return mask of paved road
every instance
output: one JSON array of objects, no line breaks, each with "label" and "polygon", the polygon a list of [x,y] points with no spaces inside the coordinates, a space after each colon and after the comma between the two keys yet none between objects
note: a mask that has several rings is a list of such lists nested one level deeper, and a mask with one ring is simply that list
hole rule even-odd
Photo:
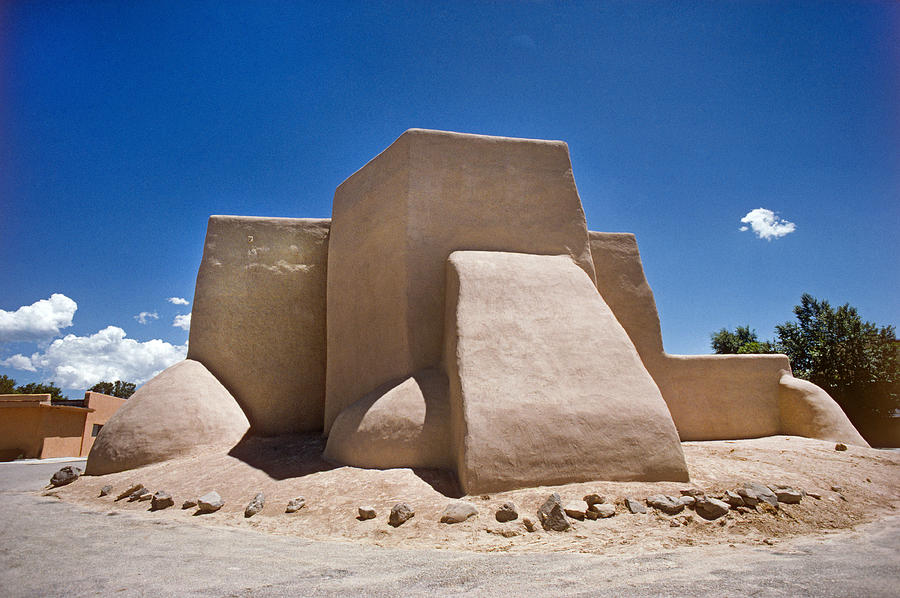
[{"label": "paved road", "polygon": [[864,529],[823,539],[786,543],[764,549],[748,547],[687,548],[664,553],[632,557],[571,554],[519,555],[390,550],[358,545],[320,542],[264,535],[253,531],[164,522],[141,515],[96,513],[35,493],[62,464],[0,464],[0,596],[314,596],[530,596],[752,596],[900,596],[900,517]]}]

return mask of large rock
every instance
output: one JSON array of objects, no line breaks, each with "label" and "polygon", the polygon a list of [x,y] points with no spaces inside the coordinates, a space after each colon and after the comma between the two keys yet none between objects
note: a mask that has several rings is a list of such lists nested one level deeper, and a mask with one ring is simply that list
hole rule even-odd
[{"label": "large rock", "polygon": [[591,278],[568,257],[457,250],[448,259],[446,354],[445,368],[450,382],[450,410],[458,479],[467,495],[519,488],[594,480],[684,481],[689,478],[678,435],[662,397],[624,330],[598,293]]},{"label": "large rock", "polygon": [[713,520],[723,516],[729,512],[729,504],[715,498],[705,497],[697,500],[694,507],[697,514],[708,520]]},{"label": "large rock", "polygon": [[647,505],[663,512],[669,515],[675,515],[679,513],[685,508],[685,504],[675,497],[660,494],[658,495],[652,495],[646,499]]},{"label": "large rock", "polygon": [[335,192],[328,261],[327,381],[324,429],[328,432],[341,410],[386,381],[403,378],[441,362],[445,298],[445,261],[452,250],[473,249],[570,256],[591,281],[594,276],[583,209],[577,193],[567,146],[564,142],[515,139],[413,129],[404,133],[393,144],[341,184]]},{"label": "large rock", "polygon": [[50,482],[51,486],[56,487],[70,484],[79,478],[82,472],[80,468],[72,466],[64,466],[52,475]]},{"label": "large rock", "polygon": [[414,511],[407,503],[397,503],[392,508],[389,515],[389,526],[398,527],[416,515]]},{"label": "large rock", "polygon": [[174,505],[174,500],[169,493],[162,491],[158,491],[151,496],[151,509],[155,511],[164,509]]},{"label": "large rock", "polygon": [[237,403],[219,381],[198,361],[185,360],[170,367],[145,384],[108,420],[95,440],[87,462],[86,471],[87,475],[104,475],[174,458],[192,453],[200,449],[211,447],[231,448],[242,438],[249,428],[248,420]]},{"label": "large rock", "polygon": [[543,528],[548,531],[567,531],[571,526],[564,511],[559,494],[553,492],[541,506],[537,513],[538,518]]},{"label": "large rock", "polygon": [[225,504],[220,495],[215,491],[211,491],[197,499],[198,513],[211,513],[219,510]]},{"label": "large rock", "polygon": [[257,493],[253,499],[248,504],[245,508],[244,515],[245,518],[249,518],[259,513],[264,508],[265,502],[265,498],[263,493]]},{"label": "large rock", "polygon": [[204,364],[231,393],[245,411],[255,434],[274,435],[322,429],[325,390],[326,278],[330,221],[315,219],[265,218],[211,215],[197,281],[192,312],[188,357]]},{"label": "large rock", "polygon": [[389,468],[410,467],[451,469],[453,463],[450,452],[449,409],[447,377],[438,368],[429,368],[399,382],[393,381],[380,387],[344,409],[336,419],[328,437],[325,452],[326,457],[337,462],[358,467]]}]

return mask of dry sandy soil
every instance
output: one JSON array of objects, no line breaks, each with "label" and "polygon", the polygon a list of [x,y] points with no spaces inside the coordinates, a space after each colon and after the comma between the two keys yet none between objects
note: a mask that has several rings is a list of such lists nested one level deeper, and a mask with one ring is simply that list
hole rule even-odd
[{"label": "dry sandy soil", "polygon": [[[441,511],[450,500],[459,497],[454,480],[441,472],[404,469],[372,470],[335,466],[320,459],[323,440],[311,436],[245,440],[228,454],[206,453],[106,476],[84,476],[71,485],[47,491],[63,499],[102,511],[146,511],[147,517],[219,526],[229,526],[312,539],[408,548],[521,552],[574,552],[612,554],[657,551],[688,545],[777,543],[781,539],[845,529],[896,513],[900,500],[900,452],[852,447],[845,451],[835,451],[835,443],[787,436],[745,440],[683,443],[692,482],[688,483],[596,482],[524,489],[483,496],[462,497],[477,506],[479,514],[465,522],[451,525],[439,523]],[[806,496],[800,504],[747,512],[730,511],[725,517],[709,523],[686,509],[693,520],[673,528],[672,517],[651,509],[644,515],[630,515],[622,505],[625,495],[641,500],[658,493],[677,495],[682,488],[699,488],[714,496],[746,481],[788,485],[821,495],[821,500]],[[558,492],[566,504],[594,491],[617,505],[617,516],[606,520],[576,522],[570,532],[525,531],[523,516],[537,521],[536,510],[551,492]],[[133,483],[141,483],[152,491],[163,490],[174,496],[177,506],[152,513],[148,502],[115,501],[115,496]],[[180,510],[182,501],[216,490],[227,504],[216,513],[196,516],[193,510]],[[415,517],[396,529],[387,524],[390,508],[401,500],[414,508]],[[514,501],[520,513],[519,520],[498,524],[493,514],[504,501]],[[267,501],[262,513],[245,520],[244,508],[257,492],[264,492]],[[356,518],[359,505],[371,505],[377,509],[378,518],[362,522]],[[295,514],[284,513],[287,501],[302,495],[308,505]],[[114,486],[111,495],[99,499],[100,488],[108,484]]]}]

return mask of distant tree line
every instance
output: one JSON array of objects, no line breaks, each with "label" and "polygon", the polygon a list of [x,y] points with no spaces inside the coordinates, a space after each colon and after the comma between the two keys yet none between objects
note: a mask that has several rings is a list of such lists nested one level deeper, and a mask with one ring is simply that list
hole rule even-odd
[{"label": "distant tree line", "polygon": [[800,304],[792,309],[797,319],[776,326],[776,339],[762,342],[749,326],[739,326],[733,331],[724,328],[710,335],[713,352],[723,354],[782,353],[789,356],[794,376],[811,381],[827,391],[837,402],[862,432],[876,420],[900,426],[900,347],[894,326],[880,326],[862,319],[855,308],[847,304],[835,308],[827,301],[803,294]]},{"label": "distant tree line", "polygon": [[[32,383],[17,385],[15,380],[5,375],[0,375],[0,394],[50,394],[52,401],[64,401],[69,399],[62,394],[62,390],[52,382],[46,384],[42,383]],[[117,380],[113,382],[99,382],[87,390],[127,399],[135,392],[136,384]]]}]

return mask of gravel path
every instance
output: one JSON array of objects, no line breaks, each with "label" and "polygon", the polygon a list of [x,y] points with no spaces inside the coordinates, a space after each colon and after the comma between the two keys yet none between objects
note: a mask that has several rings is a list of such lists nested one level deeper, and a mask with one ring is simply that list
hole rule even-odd
[{"label": "gravel path", "polygon": [[635,596],[899,596],[900,588],[900,516],[850,532],[786,542],[765,549],[743,546],[697,547],[639,556],[603,556],[559,553],[519,555],[385,549],[349,544],[315,542],[239,529],[157,520],[150,515],[118,512],[114,515],[85,509],[36,492],[62,464],[0,463],[0,587],[4,596],[331,596],[356,594],[370,596],[594,596],[598,595]]}]

